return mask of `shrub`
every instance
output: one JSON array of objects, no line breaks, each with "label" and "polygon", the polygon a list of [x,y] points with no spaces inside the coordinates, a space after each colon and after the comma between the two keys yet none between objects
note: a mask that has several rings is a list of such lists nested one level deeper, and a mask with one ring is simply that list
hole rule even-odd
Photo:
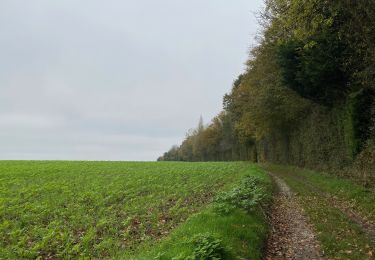
[{"label": "shrub", "polygon": [[175,260],[216,260],[225,259],[226,254],[226,250],[222,244],[222,240],[209,233],[202,234],[198,234],[193,237],[189,242],[193,245],[194,249],[192,255],[186,256],[181,255],[172,259]]},{"label": "shrub", "polygon": [[215,200],[216,205],[215,209],[217,212],[226,214],[229,213],[232,209],[237,208],[243,209],[249,212],[255,208],[262,203],[267,196],[265,190],[264,186],[265,184],[263,179],[259,177],[253,176],[248,176],[242,180],[240,185],[227,192],[221,193]]},{"label": "shrub", "polygon": [[199,234],[194,237],[193,236],[192,242],[194,246],[194,250],[192,259],[223,259],[226,253],[226,251],[222,244],[222,240],[215,237],[211,234],[210,233],[207,233],[203,234]]},{"label": "shrub", "polygon": [[[188,255],[186,253],[182,253],[172,258],[172,260],[218,260],[227,258],[228,252],[223,245],[222,240],[210,233],[201,233],[196,235],[192,238],[187,241],[183,242],[185,244],[189,244],[193,249],[192,253]],[[165,253],[166,252],[162,252],[152,259],[158,260],[166,258]]]}]

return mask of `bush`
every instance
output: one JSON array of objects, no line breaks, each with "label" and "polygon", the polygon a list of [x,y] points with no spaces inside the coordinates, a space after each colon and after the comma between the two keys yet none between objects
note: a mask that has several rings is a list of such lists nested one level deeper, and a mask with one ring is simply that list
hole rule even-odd
[{"label": "bush", "polygon": [[[223,245],[222,240],[216,237],[210,233],[204,233],[202,234],[197,234],[191,239],[186,242],[186,244],[190,244],[193,248],[193,252],[189,255],[182,253],[179,255],[172,258],[172,260],[215,260],[226,259],[228,254],[227,250]],[[158,260],[165,258],[165,253],[160,253],[153,259]]]},{"label": "bush", "polygon": [[222,240],[215,237],[211,234],[210,233],[207,233],[203,234],[199,234],[194,237],[193,236],[192,242],[194,246],[194,249],[193,256],[187,259],[195,260],[196,259],[222,259],[226,256],[226,251],[222,244]]},{"label": "bush", "polygon": [[243,209],[249,212],[255,208],[262,203],[266,197],[266,192],[264,186],[265,185],[264,180],[259,177],[253,176],[248,176],[242,180],[240,185],[227,192],[221,193],[215,200],[215,209],[217,212],[226,214],[229,213],[232,209],[237,208]]}]

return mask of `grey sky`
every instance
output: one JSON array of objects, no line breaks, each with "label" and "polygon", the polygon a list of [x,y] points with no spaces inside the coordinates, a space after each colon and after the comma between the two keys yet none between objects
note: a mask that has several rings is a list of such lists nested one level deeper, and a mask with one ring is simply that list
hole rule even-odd
[{"label": "grey sky", "polygon": [[196,125],[201,114],[208,121],[221,110],[222,97],[230,88],[235,77],[243,71],[248,52],[258,28],[254,14],[262,7],[262,0],[108,0],[65,0],[61,1],[41,0],[1,0],[0,8],[0,159],[148,160],[154,160],[174,144],[180,143],[188,129]]}]

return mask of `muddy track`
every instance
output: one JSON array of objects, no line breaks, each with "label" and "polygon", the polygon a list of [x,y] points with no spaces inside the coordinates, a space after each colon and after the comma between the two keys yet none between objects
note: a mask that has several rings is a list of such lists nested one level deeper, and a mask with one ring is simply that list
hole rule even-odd
[{"label": "muddy track", "polygon": [[340,200],[328,193],[317,187],[313,184],[301,176],[291,175],[287,175],[291,178],[298,183],[306,187],[309,191],[325,198],[327,202],[330,206],[339,210],[350,220],[359,226],[364,233],[372,240],[375,241],[375,223],[369,220],[360,213],[354,210],[352,205],[345,201]]},{"label": "muddy track", "polygon": [[322,256],[319,243],[317,242],[316,237],[312,228],[308,223],[308,220],[293,194],[285,182],[273,174],[270,174],[272,177],[278,189],[271,211],[270,218],[272,229],[268,242],[265,259],[323,259]]}]

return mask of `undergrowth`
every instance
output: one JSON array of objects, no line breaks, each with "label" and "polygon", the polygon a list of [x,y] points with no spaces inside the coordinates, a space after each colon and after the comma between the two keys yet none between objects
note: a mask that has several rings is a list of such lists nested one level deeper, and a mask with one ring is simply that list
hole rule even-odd
[{"label": "undergrowth", "polygon": [[227,214],[235,208],[239,208],[244,210],[249,213],[253,210],[264,203],[269,196],[269,195],[265,190],[264,185],[262,185],[264,181],[261,177],[255,176],[246,176],[241,182],[239,186],[236,187],[231,190],[221,193],[216,197],[214,206],[217,212],[223,213]]}]

